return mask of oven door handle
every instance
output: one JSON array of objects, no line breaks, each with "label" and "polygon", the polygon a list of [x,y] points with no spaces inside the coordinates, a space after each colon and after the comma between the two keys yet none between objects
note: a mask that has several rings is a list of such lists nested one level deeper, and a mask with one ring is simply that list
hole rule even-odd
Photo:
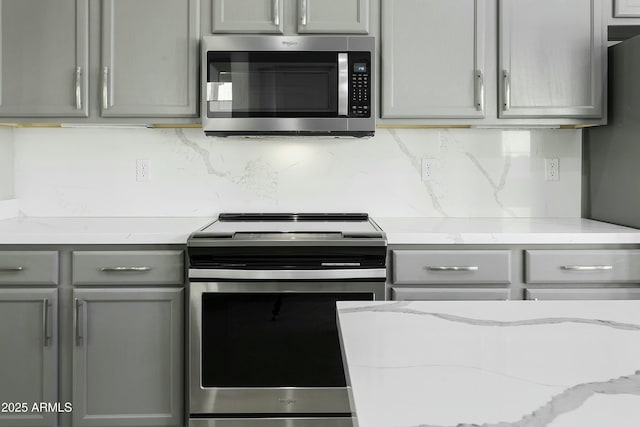
[{"label": "oven door handle", "polygon": [[371,269],[336,269],[314,270],[259,270],[237,269],[189,269],[189,279],[205,279],[209,280],[222,279],[245,280],[331,280],[354,279],[382,279],[386,278],[386,268],[375,268]]}]

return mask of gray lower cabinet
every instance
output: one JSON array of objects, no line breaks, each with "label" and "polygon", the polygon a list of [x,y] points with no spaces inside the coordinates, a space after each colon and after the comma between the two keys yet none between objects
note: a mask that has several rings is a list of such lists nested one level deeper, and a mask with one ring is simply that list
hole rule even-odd
[{"label": "gray lower cabinet", "polygon": [[487,11],[486,0],[382,0],[381,14],[382,34],[381,44],[382,66],[382,118],[481,118],[485,116],[485,94],[490,90],[486,85],[492,85],[492,76],[485,74],[486,51],[485,47]]},{"label": "gray lower cabinet", "polygon": [[444,301],[467,300],[509,300],[509,288],[502,289],[484,288],[448,288],[404,287],[393,287],[391,290],[391,299],[399,301]]},{"label": "gray lower cabinet", "polygon": [[87,93],[88,77],[88,46],[89,42],[88,23],[88,0],[59,0],[53,1],[31,0],[0,0],[0,117],[88,117]]},{"label": "gray lower cabinet", "polygon": [[640,288],[567,288],[563,289],[525,289],[525,299],[530,300],[640,300]]},{"label": "gray lower cabinet", "polygon": [[193,117],[197,115],[198,74],[197,70],[198,58],[197,43],[199,36],[199,0],[102,0],[102,58],[100,72],[101,116],[106,117]]},{"label": "gray lower cabinet", "polygon": [[182,427],[184,422],[183,346],[183,289],[167,288],[99,288],[97,289],[73,289],[74,313],[73,354],[73,427],[122,427],[145,426]]},{"label": "gray lower cabinet", "polygon": [[54,427],[58,425],[56,412],[34,411],[34,404],[58,402],[58,290],[54,288],[30,288],[26,289],[0,289],[0,405],[0,427]]}]

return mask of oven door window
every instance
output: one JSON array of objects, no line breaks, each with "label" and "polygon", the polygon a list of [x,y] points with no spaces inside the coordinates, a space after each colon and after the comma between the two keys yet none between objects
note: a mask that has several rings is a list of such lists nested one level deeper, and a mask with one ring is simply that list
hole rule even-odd
[{"label": "oven door window", "polygon": [[208,52],[207,85],[208,116],[213,118],[272,117],[290,118],[299,117],[338,117],[338,54],[334,52],[273,52]]},{"label": "oven door window", "polygon": [[202,387],[345,387],[345,382],[336,319],[335,301],[346,300],[373,300],[373,293],[205,293],[202,297]]}]

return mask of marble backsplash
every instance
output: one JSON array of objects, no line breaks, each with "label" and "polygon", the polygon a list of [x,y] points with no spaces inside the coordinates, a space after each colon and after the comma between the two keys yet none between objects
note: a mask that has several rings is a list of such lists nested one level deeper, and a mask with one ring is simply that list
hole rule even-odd
[{"label": "marble backsplash", "polygon": [[13,165],[14,161],[13,144],[13,128],[5,127],[0,126],[0,201],[13,198],[14,194],[14,169]]},{"label": "marble backsplash", "polygon": [[[100,128],[49,129],[18,128],[11,131],[14,161],[14,193],[25,216],[210,216],[222,211],[363,211],[378,216],[476,217],[581,217],[581,132],[576,130],[424,129],[378,129],[375,137],[367,139],[291,138],[209,138],[198,129]],[[560,162],[560,181],[544,181],[544,158],[558,158]],[[150,159],[150,182],[136,182],[136,159]],[[421,178],[422,159],[433,159],[433,176],[426,182]],[[0,134],[0,141],[8,137]]]}]

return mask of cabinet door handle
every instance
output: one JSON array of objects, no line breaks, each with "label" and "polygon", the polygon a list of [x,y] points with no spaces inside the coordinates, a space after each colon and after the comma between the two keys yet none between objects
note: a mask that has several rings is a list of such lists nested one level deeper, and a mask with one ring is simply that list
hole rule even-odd
[{"label": "cabinet door handle", "polygon": [[0,272],[16,272],[23,271],[24,269],[24,267],[20,266],[17,266],[13,267],[0,267]]},{"label": "cabinet door handle", "polygon": [[275,26],[279,26],[280,24],[279,4],[279,0],[272,0],[272,5],[273,11],[272,9],[273,17],[273,23]]},{"label": "cabinet door handle", "polygon": [[102,80],[102,94],[103,110],[105,110],[109,109],[109,67],[104,66],[106,67],[103,67]]},{"label": "cabinet door handle", "polygon": [[308,0],[301,0],[301,15],[300,17],[302,26],[306,26],[308,21]]},{"label": "cabinet door handle", "polygon": [[510,103],[511,99],[510,90],[511,85],[510,84],[510,75],[508,70],[503,70],[503,111],[508,111],[511,107]]},{"label": "cabinet door handle", "polygon": [[82,109],[82,67],[77,67],[75,71],[75,107],[78,111]]},{"label": "cabinet door handle", "polygon": [[483,72],[480,70],[476,70],[475,75],[475,80],[476,84],[475,89],[475,104],[476,110],[483,112],[484,110],[484,101],[485,97],[484,90],[484,83]]},{"label": "cabinet door handle", "polygon": [[43,301],[42,309],[43,323],[43,341],[44,347],[48,347],[51,339],[51,336],[49,332],[49,300],[45,298]]},{"label": "cabinet door handle", "polygon": [[143,266],[138,267],[134,266],[119,266],[115,267],[101,267],[99,270],[103,272],[143,272],[150,271],[153,267]]},{"label": "cabinet door handle", "polygon": [[613,270],[613,265],[564,265],[560,267],[562,270],[575,271],[606,271]]},{"label": "cabinet door handle", "polygon": [[76,345],[80,345],[83,339],[82,332],[80,312],[82,308],[82,300],[75,298],[74,301],[74,305],[75,305],[73,321],[74,325]]},{"label": "cabinet door handle", "polygon": [[427,266],[426,269],[430,271],[478,271],[480,267],[476,266]]}]

